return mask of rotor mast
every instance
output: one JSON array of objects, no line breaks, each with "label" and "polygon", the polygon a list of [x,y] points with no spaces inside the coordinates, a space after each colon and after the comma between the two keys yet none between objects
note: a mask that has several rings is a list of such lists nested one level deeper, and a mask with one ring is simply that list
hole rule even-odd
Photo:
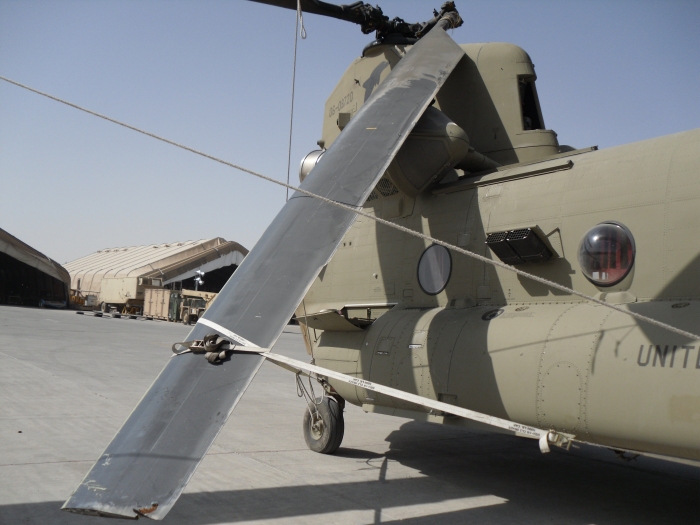
[{"label": "rotor mast", "polygon": [[[430,31],[434,26],[440,25],[444,30],[461,26],[463,22],[456,8],[454,1],[448,1],[444,3],[439,11],[433,9],[433,18],[423,23],[409,23],[398,17],[390,19],[385,15],[379,6],[375,6],[359,1],[349,4],[338,5],[318,0],[300,0],[299,4],[303,12],[330,17],[358,24],[364,34],[376,33],[376,44],[386,43],[399,44],[414,44],[419,39]],[[298,5],[296,0],[251,0],[257,2],[296,10]]]},{"label": "rotor mast", "polygon": [[398,17],[390,19],[385,15],[379,6],[373,6],[360,1],[349,5],[333,6],[324,2],[312,0],[314,3],[323,4],[337,8],[340,12],[338,17],[360,25],[361,30],[365,35],[375,31],[378,42],[382,42],[391,35],[395,35],[414,40],[418,40],[437,24],[441,25],[443,29],[455,28],[460,26],[463,22],[456,8],[454,1],[445,2],[442,6],[440,11],[433,10],[433,18],[426,22],[420,23],[409,23]]}]

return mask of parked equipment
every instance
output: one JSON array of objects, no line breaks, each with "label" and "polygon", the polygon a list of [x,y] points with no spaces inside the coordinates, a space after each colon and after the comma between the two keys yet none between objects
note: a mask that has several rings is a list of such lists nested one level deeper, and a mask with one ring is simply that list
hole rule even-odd
[{"label": "parked equipment", "polygon": [[174,298],[177,302],[179,298],[179,292],[174,290],[158,288],[152,288],[144,290],[144,296],[143,315],[149,318],[174,321],[177,320],[178,307],[175,317],[171,315],[171,302]]},{"label": "parked equipment", "polygon": [[185,324],[194,324],[206,310],[217,295],[216,293],[191,290],[174,290],[159,288],[151,288],[145,290],[143,310],[143,315],[148,318],[177,322],[181,321]]},{"label": "parked equipment", "polygon": [[180,318],[184,324],[192,324],[196,322],[211,304],[217,295],[216,293],[208,292],[204,292],[193,290],[181,290],[182,302],[180,308]]}]

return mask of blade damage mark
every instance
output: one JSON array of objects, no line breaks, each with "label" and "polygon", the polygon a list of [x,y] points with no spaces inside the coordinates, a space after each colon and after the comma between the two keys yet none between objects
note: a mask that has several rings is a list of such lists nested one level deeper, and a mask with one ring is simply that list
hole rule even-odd
[{"label": "blade damage mark", "polygon": [[157,509],[159,505],[157,502],[153,502],[150,507],[138,508],[133,509],[137,514],[144,517],[148,517],[148,513],[149,514],[153,513]]}]

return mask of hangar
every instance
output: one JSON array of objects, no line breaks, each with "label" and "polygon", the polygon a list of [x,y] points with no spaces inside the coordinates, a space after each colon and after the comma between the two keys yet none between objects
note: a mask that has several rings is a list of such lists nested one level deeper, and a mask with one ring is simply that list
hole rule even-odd
[{"label": "hangar", "polygon": [[249,251],[238,243],[218,237],[211,239],[103,249],[66,264],[66,269],[70,275],[71,288],[75,294],[86,298],[88,305],[100,305],[102,309],[112,306],[143,307],[145,289],[150,288],[195,289],[196,271],[205,272],[204,283],[198,286],[198,290],[218,293]]},{"label": "hangar", "polygon": [[14,305],[64,307],[68,304],[69,297],[70,277],[66,269],[56,262],[10,234],[4,230],[0,229],[0,304],[10,304]]}]

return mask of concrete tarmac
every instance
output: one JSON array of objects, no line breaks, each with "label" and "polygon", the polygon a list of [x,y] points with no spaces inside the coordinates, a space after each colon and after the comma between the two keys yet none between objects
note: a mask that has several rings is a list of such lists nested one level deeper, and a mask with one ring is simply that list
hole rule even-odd
[{"label": "concrete tarmac", "polygon": [[[497,434],[481,433],[364,412],[349,404],[345,411],[345,438],[337,455],[325,456],[307,450],[301,431],[304,402],[297,397],[293,375],[268,362],[264,365],[179,500],[163,523],[201,525],[228,524],[297,524],[316,523],[365,524],[401,522],[413,524],[700,524],[700,468],[646,457],[624,462],[608,450],[585,446],[541,455],[536,441]],[[99,456],[169,358],[171,344],[186,337],[190,327],[166,322],[91,317],[72,312],[0,306],[0,524],[92,524],[129,522],[74,515],[58,510]],[[301,360],[308,360],[298,328],[289,326],[275,347],[276,352]]]}]

